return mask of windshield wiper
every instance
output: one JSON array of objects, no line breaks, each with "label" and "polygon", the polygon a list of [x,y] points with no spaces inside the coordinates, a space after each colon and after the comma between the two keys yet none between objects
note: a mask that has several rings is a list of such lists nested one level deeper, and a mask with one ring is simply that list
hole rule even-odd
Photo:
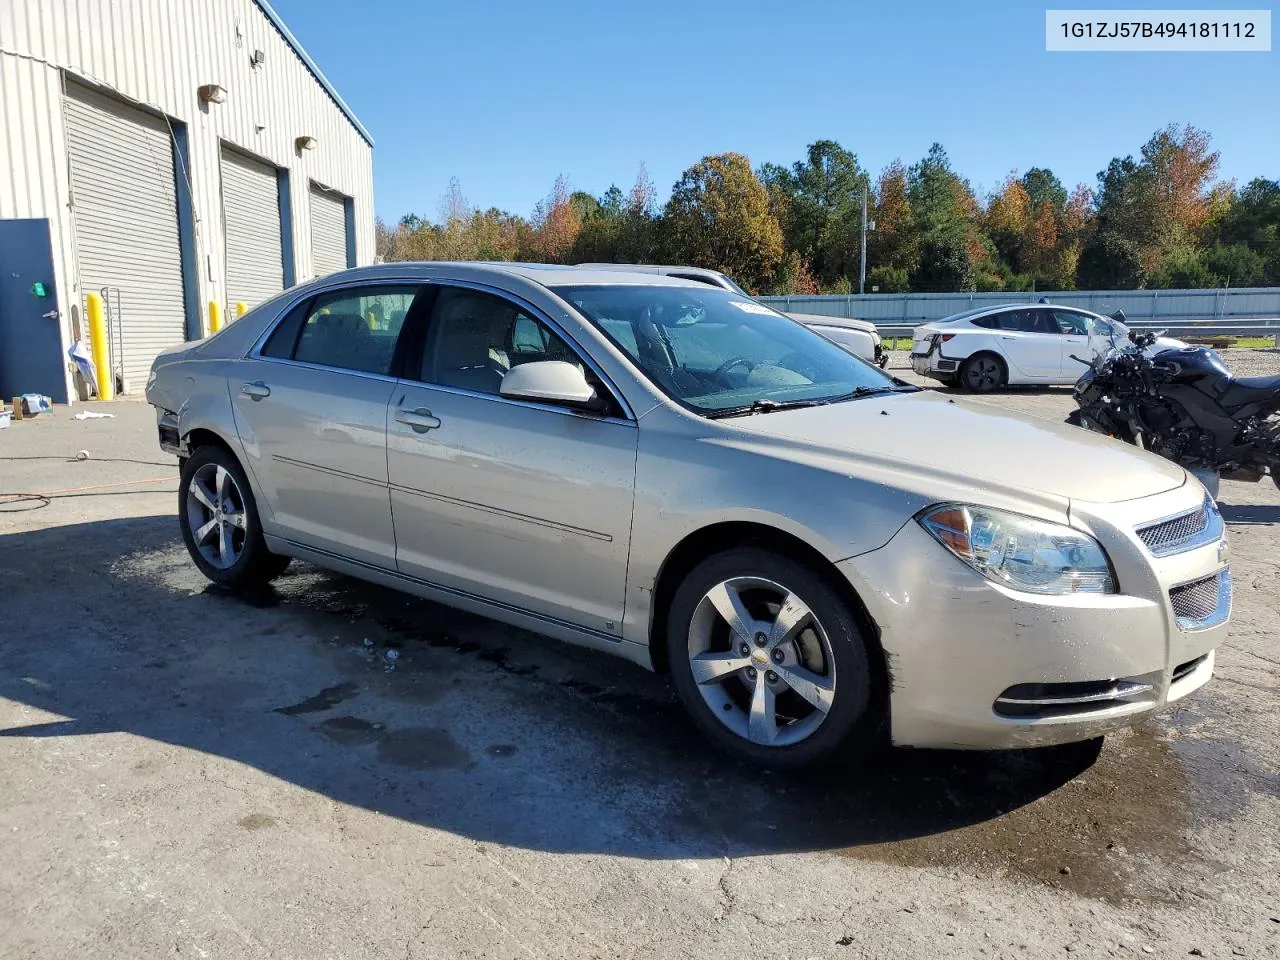
[{"label": "windshield wiper", "polygon": [[708,419],[717,419],[738,416],[768,413],[783,409],[789,409],[802,406],[814,405],[817,401],[793,401],[785,402],[759,398],[748,404],[710,411],[704,414]]},{"label": "windshield wiper", "polygon": [[751,403],[707,412],[703,415],[710,419],[715,419],[769,413],[777,411],[824,405],[843,402],[868,396],[890,393],[914,392],[920,388],[905,384],[892,386],[859,386],[849,393],[830,397],[789,401],[778,401],[760,397]]}]

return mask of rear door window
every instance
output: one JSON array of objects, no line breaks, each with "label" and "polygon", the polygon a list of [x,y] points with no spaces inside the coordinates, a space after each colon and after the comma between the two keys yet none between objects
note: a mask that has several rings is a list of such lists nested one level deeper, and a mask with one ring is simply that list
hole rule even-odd
[{"label": "rear door window", "polygon": [[[415,286],[373,286],[336,291],[316,297],[307,308],[292,356],[295,361],[382,375],[391,375],[396,345],[407,314],[420,290]],[[267,346],[274,347],[274,338]]]}]

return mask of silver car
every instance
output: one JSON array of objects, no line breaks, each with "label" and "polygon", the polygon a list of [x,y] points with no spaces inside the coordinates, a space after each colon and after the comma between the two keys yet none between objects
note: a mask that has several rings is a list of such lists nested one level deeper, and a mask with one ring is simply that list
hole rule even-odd
[{"label": "silver car", "polygon": [[1231,593],[1222,519],[1201,486],[1176,465],[1092,433],[910,388],[766,306],[730,291],[658,275],[522,264],[392,264],[346,271],[283,293],[206,340],[169,351],[155,361],[146,394],[158,412],[160,446],[181,457],[180,528],[195,564],[213,581],[237,589],[267,582],[297,558],[667,671],[697,727],[720,746],[752,762],[793,768],[880,741],[923,747],[999,748],[1089,739],[1177,700],[1208,681],[1229,614]]}]

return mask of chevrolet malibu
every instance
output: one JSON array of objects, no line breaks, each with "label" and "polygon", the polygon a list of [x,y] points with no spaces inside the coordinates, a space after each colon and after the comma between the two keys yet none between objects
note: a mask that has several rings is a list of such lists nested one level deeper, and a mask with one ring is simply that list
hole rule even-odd
[{"label": "chevrolet malibu", "polygon": [[1201,486],[1177,465],[1091,433],[912,388],[766,306],[728,290],[659,275],[526,265],[390,264],[346,271],[282,293],[208,339],[161,354],[147,384],[162,447],[180,457],[179,523],[192,560],[208,579],[236,590],[266,583],[296,558],[666,671],[697,728],[719,746],[751,762],[787,768],[833,760],[883,739],[918,747],[1004,748],[1091,739],[1185,696],[1209,680],[1232,600],[1222,519]]}]

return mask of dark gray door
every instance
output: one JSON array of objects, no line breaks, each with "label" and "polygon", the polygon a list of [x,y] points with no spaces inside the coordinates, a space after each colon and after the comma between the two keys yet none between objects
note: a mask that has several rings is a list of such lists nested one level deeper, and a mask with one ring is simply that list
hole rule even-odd
[{"label": "dark gray door", "polygon": [[61,404],[68,401],[56,292],[54,285],[49,223],[47,219],[0,220],[0,396],[6,400],[23,393],[43,393]]}]

